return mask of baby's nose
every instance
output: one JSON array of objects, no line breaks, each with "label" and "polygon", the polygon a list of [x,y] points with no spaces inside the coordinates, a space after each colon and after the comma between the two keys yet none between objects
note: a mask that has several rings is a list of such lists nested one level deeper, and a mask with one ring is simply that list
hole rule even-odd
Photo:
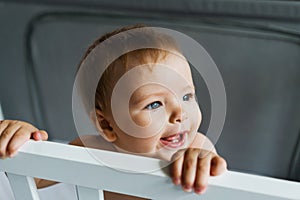
[{"label": "baby's nose", "polygon": [[185,111],[184,113],[182,107],[178,102],[174,104],[173,103],[172,107],[169,120],[170,123],[181,123],[186,117]]}]

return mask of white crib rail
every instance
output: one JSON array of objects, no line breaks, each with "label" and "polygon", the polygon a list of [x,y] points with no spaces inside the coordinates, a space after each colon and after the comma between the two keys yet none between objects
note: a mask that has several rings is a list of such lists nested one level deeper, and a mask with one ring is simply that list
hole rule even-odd
[{"label": "white crib rail", "polygon": [[39,142],[29,141],[20,150],[16,157],[3,160],[0,160],[0,171],[7,172],[16,200],[38,200],[39,198],[32,177],[36,177],[61,182],[77,185],[78,195],[79,199],[90,200],[103,199],[103,195],[101,190],[105,190],[120,193],[152,199],[186,199],[190,200],[197,199],[210,200],[223,199],[266,200],[289,199],[300,199],[300,183],[253,175],[246,174],[235,172],[227,172],[221,176],[217,177],[211,177],[209,183],[209,187],[206,193],[200,196],[193,193],[186,193],[178,186],[174,186],[171,182],[170,178],[161,170],[150,173],[142,173],[136,174],[124,172],[106,167],[94,158],[90,153],[100,154],[104,157],[109,157],[116,160],[122,159],[127,166],[117,166],[121,169],[125,171],[141,167],[135,163],[140,163],[143,167],[147,166],[151,167],[160,165],[160,161],[155,159],[110,152],[92,149],[87,150],[81,147],[51,142]]}]

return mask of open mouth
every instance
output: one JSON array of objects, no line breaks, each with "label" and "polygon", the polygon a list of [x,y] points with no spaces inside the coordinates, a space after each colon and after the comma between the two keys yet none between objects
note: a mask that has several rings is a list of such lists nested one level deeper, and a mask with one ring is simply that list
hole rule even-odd
[{"label": "open mouth", "polygon": [[177,148],[182,147],[185,143],[186,139],[187,131],[182,132],[178,133],[177,133],[166,137],[160,138],[160,142],[165,146],[172,148]]}]

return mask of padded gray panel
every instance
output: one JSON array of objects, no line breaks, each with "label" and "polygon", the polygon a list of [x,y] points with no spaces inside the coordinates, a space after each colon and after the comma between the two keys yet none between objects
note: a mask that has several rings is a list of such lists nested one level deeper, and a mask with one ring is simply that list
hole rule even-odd
[{"label": "padded gray panel", "polygon": [[24,44],[24,30],[34,11],[34,9],[24,9],[24,7],[19,7],[8,5],[4,5],[0,1],[0,48],[1,52],[0,57],[1,62],[0,67],[0,100],[6,119],[17,119],[31,122],[37,125],[34,120],[34,115],[32,111],[30,99],[30,94],[28,91],[28,87],[26,78]]},{"label": "padded gray panel", "polygon": [[[289,166],[300,128],[300,98],[299,94],[300,78],[300,55],[299,38],[273,31],[254,27],[247,28],[248,22],[241,26],[244,22],[240,20],[237,26],[233,21],[219,20],[215,18],[191,20],[169,15],[164,15],[152,17],[138,17],[128,13],[106,16],[99,11],[99,15],[73,15],[67,13],[63,15],[50,15],[41,19],[35,24],[32,36],[31,48],[34,68],[43,104],[43,116],[45,116],[47,129],[53,139],[70,139],[76,137],[71,110],[71,94],[75,71],[78,63],[86,47],[96,38],[100,35],[121,26],[141,22],[152,25],[172,28],[184,32],[200,42],[213,57],[223,77],[227,93],[228,105],[227,119],[223,132],[217,145],[219,152],[227,159],[230,169],[245,171],[279,177],[288,177]],[[203,93],[206,89],[199,76],[194,78],[201,89],[197,91],[200,104],[203,111],[205,120],[209,119],[209,110],[210,106],[207,91]],[[204,126],[200,128],[205,131],[208,122],[204,120]]]},{"label": "padded gray panel", "polygon": [[[130,10],[133,12],[139,11],[146,12],[164,13],[166,12],[174,14],[189,15],[204,14],[209,15],[228,16],[232,16],[262,18],[293,20],[300,20],[300,4],[295,1],[279,0],[202,0],[162,0],[134,0],[97,0],[99,1],[91,0],[26,0],[26,4],[33,4],[56,5],[65,6],[69,7],[74,5],[82,7],[88,7],[90,8],[111,10],[112,8],[117,9],[125,9]],[[6,2],[25,2],[22,0],[0,0]]]}]

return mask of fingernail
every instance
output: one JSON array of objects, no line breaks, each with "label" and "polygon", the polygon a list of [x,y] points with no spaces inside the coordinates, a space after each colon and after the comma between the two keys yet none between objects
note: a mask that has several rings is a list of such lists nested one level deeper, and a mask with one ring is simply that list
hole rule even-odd
[{"label": "fingernail", "polygon": [[192,190],[191,186],[184,186],[183,189],[185,192],[191,192]]},{"label": "fingernail", "polygon": [[173,181],[175,185],[179,185],[180,183],[180,178],[174,178]]},{"label": "fingernail", "polygon": [[201,190],[202,192],[201,188],[196,188],[194,189],[195,193],[200,194],[201,194]]},{"label": "fingernail", "polygon": [[204,194],[206,190],[206,187],[198,187],[194,189],[195,193],[200,194]]}]

